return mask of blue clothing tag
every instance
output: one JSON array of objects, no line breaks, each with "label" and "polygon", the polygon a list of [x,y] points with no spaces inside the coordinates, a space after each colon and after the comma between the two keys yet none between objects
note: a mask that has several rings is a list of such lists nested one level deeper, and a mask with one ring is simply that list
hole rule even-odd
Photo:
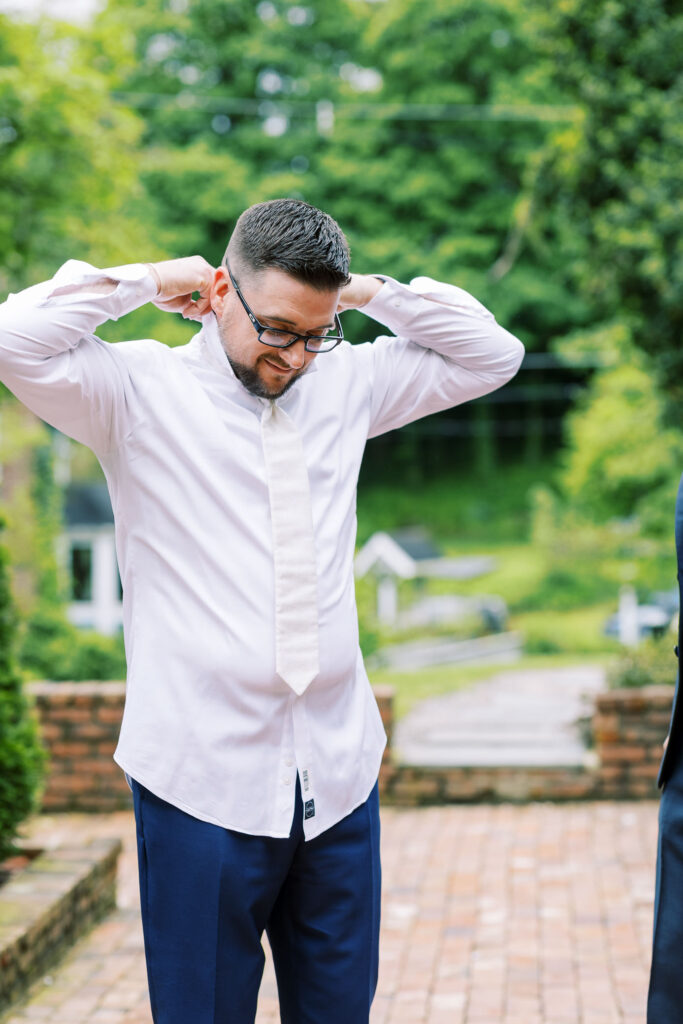
[{"label": "blue clothing tag", "polygon": [[309,819],[315,816],[315,804],[313,799],[312,799],[305,802],[304,809],[304,818]]}]

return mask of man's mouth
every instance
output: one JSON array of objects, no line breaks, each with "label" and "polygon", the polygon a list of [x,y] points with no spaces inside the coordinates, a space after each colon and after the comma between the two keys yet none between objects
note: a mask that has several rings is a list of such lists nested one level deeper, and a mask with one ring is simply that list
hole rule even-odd
[{"label": "man's mouth", "polygon": [[296,372],[294,368],[271,361],[268,357],[264,357],[264,360],[269,367],[277,372],[281,374],[290,374]]}]

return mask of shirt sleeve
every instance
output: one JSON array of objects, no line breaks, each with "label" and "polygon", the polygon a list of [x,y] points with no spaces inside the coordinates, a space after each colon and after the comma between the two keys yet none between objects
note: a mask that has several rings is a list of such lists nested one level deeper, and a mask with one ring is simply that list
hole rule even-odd
[{"label": "shirt sleeve", "polygon": [[72,260],[63,265],[53,279],[10,296],[0,307],[0,380],[30,409],[48,423],[100,453],[110,450],[124,438],[129,428],[133,390],[124,358],[118,346],[105,343],[93,333],[104,321],[115,319],[151,300],[158,289],[147,267],[137,264],[100,270],[86,263]]},{"label": "shirt sleeve", "polygon": [[443,284],[426,277],[418,277],[407,286],[388,278],[377,294],[361,311],[389,328],[397,336],[377,338],[372,345],[372,368],[371,409],[368,437],[373,437],[425,416],[479,397],[496,389],[513,377],[519,368],[524,354],[523,343],[498,324],[492,314],[470,294],[457,286]]}]

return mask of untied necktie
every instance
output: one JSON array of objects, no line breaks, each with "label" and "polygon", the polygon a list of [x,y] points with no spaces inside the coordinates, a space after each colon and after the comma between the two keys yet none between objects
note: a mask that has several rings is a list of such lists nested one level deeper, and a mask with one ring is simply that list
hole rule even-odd
[{"label": "untied necktie", "polygon": [[310,487],[301,438],[294,421],[272,400],[261,415],[261,428],[271,511],[275,576],[276,671],[296,694],[301,695],[319,671],[317,579]]}]

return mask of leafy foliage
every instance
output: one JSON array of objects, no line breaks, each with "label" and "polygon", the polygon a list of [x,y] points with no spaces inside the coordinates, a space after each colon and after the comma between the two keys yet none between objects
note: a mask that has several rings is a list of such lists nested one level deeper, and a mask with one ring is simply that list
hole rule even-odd
[{"label": "leafy foliage", "polygon": [[683,363],[680,342],[683,324],[683,209],[680,200],[680,169],[683,162],[683,126],[679,115],[683,101],[683,11],[673,0],[563,0],[562,4],[542,5],[546,57],[553,63],[557,85],[576,101],[583,113],[581,121],[556,136],[547,172],[540,183],[538,208],[547,242],[562,253],[568,277],[590,304],[593,320],[607,320],[617,314],[630,326],[636,344],[653,355],[663,382],[674,396],[680,397]]},{"label": "leafy foliage", "polygon": [[683,455],[683,440],[680,433],[665,425],[665,404],[658,390],[652,373],[648,373],[640,360],[633,357],[630,363],[599,371],[567,420],[567,446],[561,480],[566,494],[576,509],[587,517],[603,521],[613,517],[640,517],[650,532],[669,532],[676,487]]},{"label": "leafy foliage", "polygon": [[125,679],[126,666],[123,642],[120,636],[110,637],[79,629],[69,622],[62,605],[51,606],[43,604],[28,618],[23,632],[19,653],[21,666],[24,671],[34,678],[62,681],[83,681]]},{"label": "leafy foliage", "polygon": [[641,687],[653,685],[674,685],[676,681],[677,667],[676,657],[673,652],[673,640],[670,635],[645,641],[640,646],[625,653],[608,670],[608,681],[611,688],[634,687]]},{"label": "leafy foliage", "polygon": [[604,621],[612,609],[610,603],[603,603],[559,611],[539,610],[523,613],[511,618],[511,627],[521,632],[524,638],[524,654],[536,656],[560,654],[572,656],[578,660],[584,657],[599,660],[618,649],[618,643],[604,634]]},{"label": "leafy foliage", "polygon": [[65,597],[57,557],[57,540],[63,524],[62,505],[62,492],[55,482],[52,450],[50,439],[46,438],[44,443],[34,449],[32,497],[36,527],[35,555],[37,580],[36,587],[39,605],[53,607],[59,606]]},{"label": "leafy foliage", "polygon": [[0,547],[0,763],[2,767],[0,774],[0,862],[10,853],[18,824],[33,810],[42,773],[43,755],[38,738],[37,727],[22,691],[22,684],[14,660],[15,615],[9,587],[7,568],[7,553],[4,547]]},{"label": "leafy foliage", "polygon": [[66,258],[112,257],[111,262],[123,262],[133,245],[135,208],[128,206],[128,217],[121,215],[126,203],[135,203],[137,189],[132,152],[138,138],[138,121],[131,112],[111,106],[106,78],[80,60],[77,45],[77,32],[44,20],[37,25],[16,22],[0,14],[0,260],[0,293],[49,277]]},{"label": "leafy foliage", "polygon": [[70,681],[125,678],[125,657],[122,638],[105,636],[76,628],[68,620],[65,607],[66,589],[57,560],[57,541],[64,528],[62,509],[62,494],[54,479],[52,447],[49,441],[35,448],[32,496],[35,527],[34,559],[36,574],[36,600],[20,630],[19,657],[21,669],[35,678]]},{"label": "leafy foliage", "polygon": [[[582,314],[581,300],[546,280],[554,301],[545,300],[536,253],[518,245],[518,223],[528,220],[529,193],[552,122],[544,120],[527,105],[562,101],[562,92],[551,83],[550,68],[538,58],[533,30],[519,5],[509,0],[437,0],[429,5],[409,0],[380,5],[343,0],[312,0],[304,6],[287,0],[257,4],[239,0],[196,0],[183,4],[118,0],[109,3],[83,42],[84,59],[109,78],[117,101],[133,106],[146,126],[140,161],[141,175],[157,224],[156,241],[172,255],[198,250],[211,260],[219,260],[238,214],[251,202],[282,195],[300,197],[330,211],[349,234],[357,270],[385,269],[401,280],[425,273],[471,288],[533,346],[571,327]],[[422,41],[417,59],[415,39]]]}]

